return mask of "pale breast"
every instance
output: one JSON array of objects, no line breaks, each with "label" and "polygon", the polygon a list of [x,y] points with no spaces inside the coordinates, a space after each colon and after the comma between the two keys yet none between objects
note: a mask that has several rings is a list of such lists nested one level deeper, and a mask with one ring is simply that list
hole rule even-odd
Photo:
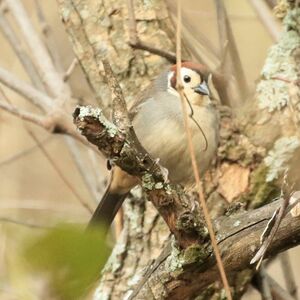
[{"label": "pale breast", "polygon": [[[171,95],[165,96],[165,94],[160,97],[149,99],[141,104],[138,108],[138,112],[133,119],[133,126],[140,141],[153,158],[159,158],[161,165],[169,170],[169,177],[170,181],[184,185],[194,183],[194,178],[191,163],[187,140],[183,123],[180,99]],[[211,106],[205,107],[193,106],[194,113],[193,117],[202,129],[208,142],[208,147],[204,152],[205,146],[205,140],[202,133],[194,122],[190,118],[190,124],[193,137],[193,142],[196,152],[196,158],[201,174],[205,172],[216,152],[218,137],[218,123],[216,114]]]}]

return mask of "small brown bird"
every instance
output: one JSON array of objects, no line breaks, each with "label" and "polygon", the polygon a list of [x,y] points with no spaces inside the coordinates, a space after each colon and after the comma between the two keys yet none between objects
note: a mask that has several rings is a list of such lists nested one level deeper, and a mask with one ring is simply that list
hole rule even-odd
[{"label": "small brown bird", "polygon": [[[132,106],[129,111],[132,118],[132,123],[138,139],[154,160],[158,158],[161,165],[169,170],[169,181],[186,186],[194,184],[194,178],[184,125],[181,101],[179,94],[176,89],[176,65],[164,71]],[[189,102],[190,114],[192,118],[190,125],[192,133],[192,138],[201,175],[206,171],[217,150],[218,138],[218,118],[209,98],[208,77],[208,72],[203,65],[190,62],[183,62],[181,70],[183,90]],[[130,190],[139,183],[138,179],[128,174],[117,166],[113,167],[111,180],[104,195],[90,221],[89,225],[104,223],[110,225],[123,202]]]}]

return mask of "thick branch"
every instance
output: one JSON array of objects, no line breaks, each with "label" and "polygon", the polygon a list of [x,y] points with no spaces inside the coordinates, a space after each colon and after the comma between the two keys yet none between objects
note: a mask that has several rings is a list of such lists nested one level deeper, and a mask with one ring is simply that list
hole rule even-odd
[{"label": "thick branch", "polygon": [[[149,295],[157,296],[163,290],[165,295],[163,299],[187,299],[197,295],[206,288],[210,284],[218,280],[218,271],[214,257],[206,253],[206,258],[201,257],[205,251],[205,245],[201,245],[202,252],[198,250],[190,253],[190,256],[185,255],[186,259],[178,264],[178,257],[172,253],[152,275],[134,299],[148,299]],[[280,204],[280,200],[263,207],[249,212],[242,213],[229,217],[220,217],[215,223],[218,242],[226,272],[229,276],[233,276],[240,271],[250,267],[250,261],[259,245],[261,234],[274,211]],[[267,253],[268,256],[274,255],[282,251],[300,244],[300,218],[293,218],[289,213],[283,220],[276,236]]]}]

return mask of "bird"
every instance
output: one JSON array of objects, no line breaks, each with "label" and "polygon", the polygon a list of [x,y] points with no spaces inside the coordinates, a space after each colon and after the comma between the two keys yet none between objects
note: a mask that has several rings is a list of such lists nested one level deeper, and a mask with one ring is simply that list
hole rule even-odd
[{"label": "bird", "polygon": [[[191,165],[191,159],[184,124],[181,99],[177,89],[177,66],[173,65],[164,70],[129,108],[129,115],[138,140],[153,159],[159,159],[159,163],[168,170],[168,178],[170,182],[186,187],[194,185],[194,175]],[[218,114],[211,101],[208,83],[210,73],[203,64],[187,61],[181,64],[180,74],[185,98],[188,103],[190,120],[190,128],[192,135],[192,139],[201,176],[205,173],[216,153],[218,144],[219,129]],[[109,227],[126,197],[132,188],[139,184],[139,178],[130,175],[116,165],[112,169],[112,176],[105,192],[88,224],[88,228],[99,224],[103,224]]]}]

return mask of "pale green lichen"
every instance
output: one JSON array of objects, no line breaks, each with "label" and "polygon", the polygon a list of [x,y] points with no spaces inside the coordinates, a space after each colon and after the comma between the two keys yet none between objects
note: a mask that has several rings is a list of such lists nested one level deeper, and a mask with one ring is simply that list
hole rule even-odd
[{"label": "pale green lichen", "polygon": [[109,296],[111,296],[109,292],[107,292],[103,291],[102,287],[100,284],[95,291],[93,296],[93,300],[108,300],[112,297]]},{"label": "pale green lichen", "polygon": [[[297,65],[294,63],[292,55],[293,51],[300,46],[299,28],[300,16],[300,9],[294,9],[289,12],[285,19],[286,31],[282,35],[278,43],[270,48],[266,61],[261,73],[262,79],[257,86],[257,92],[259,95],[259,107],[262,109],[266,109],[270,112],[281,109],[286,106],[289,100],[289,88],[286,82],[273,78],[283,78],[292,81],[297,80]],[[276,79],[276,85],[274,82]]]},{"label": "pale green lichen", "polygon": [[265,163],[261,163],[261,165],[254,170],[251,174],[250,179],[250,184],[249,193],[248,193],[242,197],[241,201],[248,203],[251,208],[255,208],[260,207],[271,201],[278,196],[279,192],[278,188],[274,182],[267,182],[266,177],[268,172],[268,168]]},{"label": "pale green lichen", "polygon": [[99,119],[103,116],[102,111],[100,108],[93,108],[93,107],[89,105],[87,106],[78,106],[76,107],[80,109],[79,114],[78,116],[81,121],[83,121],[85,117],[93,117]]},{"label": "pale green lichen", "polygon": [[142,185],[143,189],[149,190],[153,190],[155,187],[155,182],[151,174],[147,173],[142,176]]},{"label": "pale green lichen", "polygon": [[259,103],[259,107],[262,109],[266,109],[270,112],[274,111],[275,110],[280,110],[287,105],[288,99],[289,99],[288,88],[285,82],[278,82],[276,86],[276,89],[274,89],[274,85],[270,80],[266,81],[264,80],[259,83],[257,87],[257,91],[260,95]]},{"label": "pale green lichen", "polygon": [[98,119],[101,124],[106,128],[107,132],[110,137],[114,137],[117,133],[118,132],[118,128],[113,124],[107,120],[103,113],[103,111],[99,108],[94,108],[90,106],[78,106],[76,107],[80,109],[78,117],[81,121],[83,121],[85,117],[92,117]]},{"label": "pale green lichen", "polygon": [[174,240],[173,242],[171,255],[167,258],[166,263],[167,268],[172,274],[175,277],[181,273],[182,273],[184,267],[193,264],[202,264],[207,258],[210,254],[210,253],[207,249],[200,245],[196,244],[190,246],[184,250],[179,250],[176,246]]},{"label": "pale green lichen", "polygon": [[155,189],[162,189],[164,185],[163,184],[162,182],[157,182],[155,185]]},{"label": "pale green lichen", "polygon": [[282,137],[276,141],[272,150],[270,150],[264,160],[264,162],[268,168],[266,178],[266,182],[270,182],[277,178],[287,167],[287,162],[291,159],[294,152],[300,145],[299,139],[295,135],[290,137]]},{"label": "pale green lichen", "polygon": [[176,274],[180,274],[183,270],[183,265],[181,260],[180,259],[180,251],[175,244],[175,241],[173,237],[172,240],[172,249],[171,253],[168,257],[166,261],[166,269],[173,273],[176,277]]},{"label": "pale green lichen", "polygon": [[300,8],[295,8],[292,10],[290,10],[283,22],[283,23],[286,27],[286,30],[293,30],[298,32],[299,35],[300,33]]},{"label": "pale green lichen", "polygon": [[113,250],[113,251],[108,260],[105,266],[102,270],[101,273],[105,273],[110,272],[115,273],[121,266],[122,265],[120,259],[119,261],[118,257],[122,257],[122,253],[123,255],[127,250],[127,246],[125,242],[123,243],[116,243],[116,245]]}]

